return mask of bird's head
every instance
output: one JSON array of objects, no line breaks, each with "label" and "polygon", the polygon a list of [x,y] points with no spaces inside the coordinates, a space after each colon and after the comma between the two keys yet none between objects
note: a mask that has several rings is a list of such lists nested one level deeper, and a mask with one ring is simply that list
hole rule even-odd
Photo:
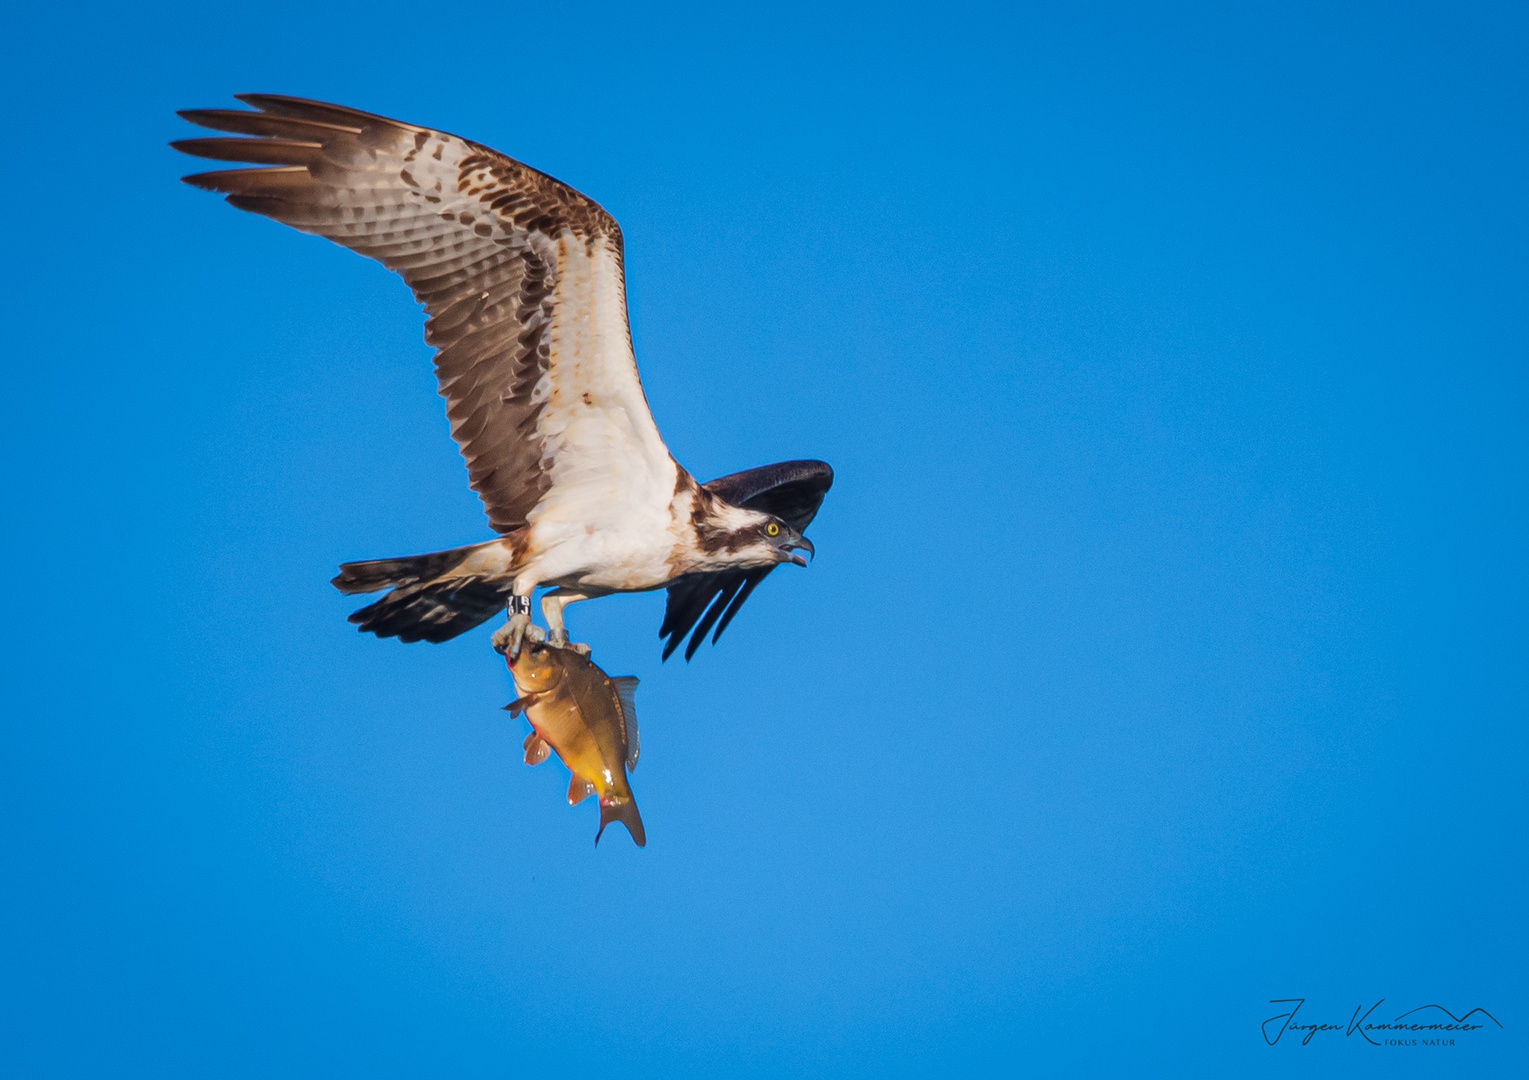
[{"label": "bird's head", "polygon": [[805,550],[809,556],[816,555],[813,545],[806,537],[782,520],[772,515],[763,515],[766,520],[756,525],[753,540],[746,548],[753,554],[756,546],[758,557],[766,558],[775,563],[789,562],[805,568],[808,560],[796,552]]},{"label": "bird's head", "polygon": [[806,567],[807,561],[797,551],[815,554],[812,543],[785,521],[774,515],[725,503],[717,499],[704,526],[697,529],[702,550],[722,568],[762,568],[787,562]]}]

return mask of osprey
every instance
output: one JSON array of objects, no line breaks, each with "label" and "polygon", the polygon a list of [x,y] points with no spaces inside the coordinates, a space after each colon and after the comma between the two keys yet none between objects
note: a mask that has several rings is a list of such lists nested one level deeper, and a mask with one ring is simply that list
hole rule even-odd
[{"label": "osprey", "polygon": [[621,232],[614,219],[595,202],[565,184],[484,146],[442,132],[335,105],[276,95],[237,95],[254,110],[187,110],[179,114],[196,125],[239,136],[189,139],[171,144],[189,155],[252,166],[185,176],[192,186],[223,193],[230,204],[327,238],[377,260],[403,277],[428,315],[425,331],[454,438],[498,539],[432,554],[343,564],[333,584],[345,594],[390,591],[349,617],[361,630],[406,641],[447,641],[506,609],[510,619],[493,635],[496,647],[517,656],[524,639],[543,636],[529,619],[532,590],[546,587],[541,605],[551,643],[568,644],[562,609],[572,602],[615,593],[668,588],[664,659],[690,634],[687,660],[715,625],[714,643],[759,583],[780,563],[805,564],[814,547],[803,535],[833,480],[831,467],[813,459],[783,462],[699,483],[672,458],[652,419],[636,369],[627,318]]}]

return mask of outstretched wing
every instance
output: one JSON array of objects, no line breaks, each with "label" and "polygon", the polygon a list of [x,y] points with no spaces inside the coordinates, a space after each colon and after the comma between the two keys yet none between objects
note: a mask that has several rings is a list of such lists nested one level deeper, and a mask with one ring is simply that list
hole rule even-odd
[{"label": "outstretched wing", "polygon": [[[688,662],[715,624],[714,644],[747,599],[774,567],[753,569],[689,575],[669,586],[665,617],[659,632],[661,638],[667,638],[662,658],[667,659],[694,628],[684,656]],[[708,490],[732,504],[776,515],[799,532],[804,532],[816,515],[833,481],[833,471],[825,461],[799,460],[770,465],[724,476],[703,485]]]},{"label": "outstretched wing", "polygon": [[609,214],[578,191],[497,152],[455,136],[331,104],[275,95],[247,94],[238,98],[256,110],[189,110],[179,115],[203,127],[244,136],[189,139],[171,144],[190,155],[257,166],[187,176],[188,184],[226,194],[228,203],[330,239],[378,261],[400,274],[427,311],[426,342],[437,348],[435,367],[453,433],[493,527],[503,534],[520,528],[542,502],[589,503],[612,497],[664,507],[674,491],[675,468],[651,418],[633,359],[627,322],[621,232]]}]

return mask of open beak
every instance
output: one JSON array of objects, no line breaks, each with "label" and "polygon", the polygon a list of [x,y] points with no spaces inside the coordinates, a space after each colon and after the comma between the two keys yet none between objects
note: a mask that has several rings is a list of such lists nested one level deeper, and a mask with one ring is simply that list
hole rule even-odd
[{"label": "open beak", "polygon": [[787,560],[796,565],[804,567],[807,565],[807,560],[796,554],[793,549],[805,550],[809,555],[815,557],[815,550],[811,542],[804,536],[798,535],[792,540],[780,545],[780,551],[785,555]]}]

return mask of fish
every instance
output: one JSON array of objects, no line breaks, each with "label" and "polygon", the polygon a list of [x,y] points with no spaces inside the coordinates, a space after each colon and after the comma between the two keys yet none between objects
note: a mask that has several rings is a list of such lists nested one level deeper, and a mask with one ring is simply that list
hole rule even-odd
[{"label": "fish", "polygon": [[504,708],[514,716],[524,714],[533,729],[524,741],[524,762],[534,766],[546,760],[552,749],[572,774],[567,799],[574,806],[592,794],[599,796],[600,824],[595,840],[597,846],[608,823],[622,821],[638,847],[645,846],[645,831],[629,783],[628,772],[636,767],[640,750],[634,697],[639,680],[631,676],[612,678],[579,651],[542,644],[530,644],[508,663],[519,696]]}]

